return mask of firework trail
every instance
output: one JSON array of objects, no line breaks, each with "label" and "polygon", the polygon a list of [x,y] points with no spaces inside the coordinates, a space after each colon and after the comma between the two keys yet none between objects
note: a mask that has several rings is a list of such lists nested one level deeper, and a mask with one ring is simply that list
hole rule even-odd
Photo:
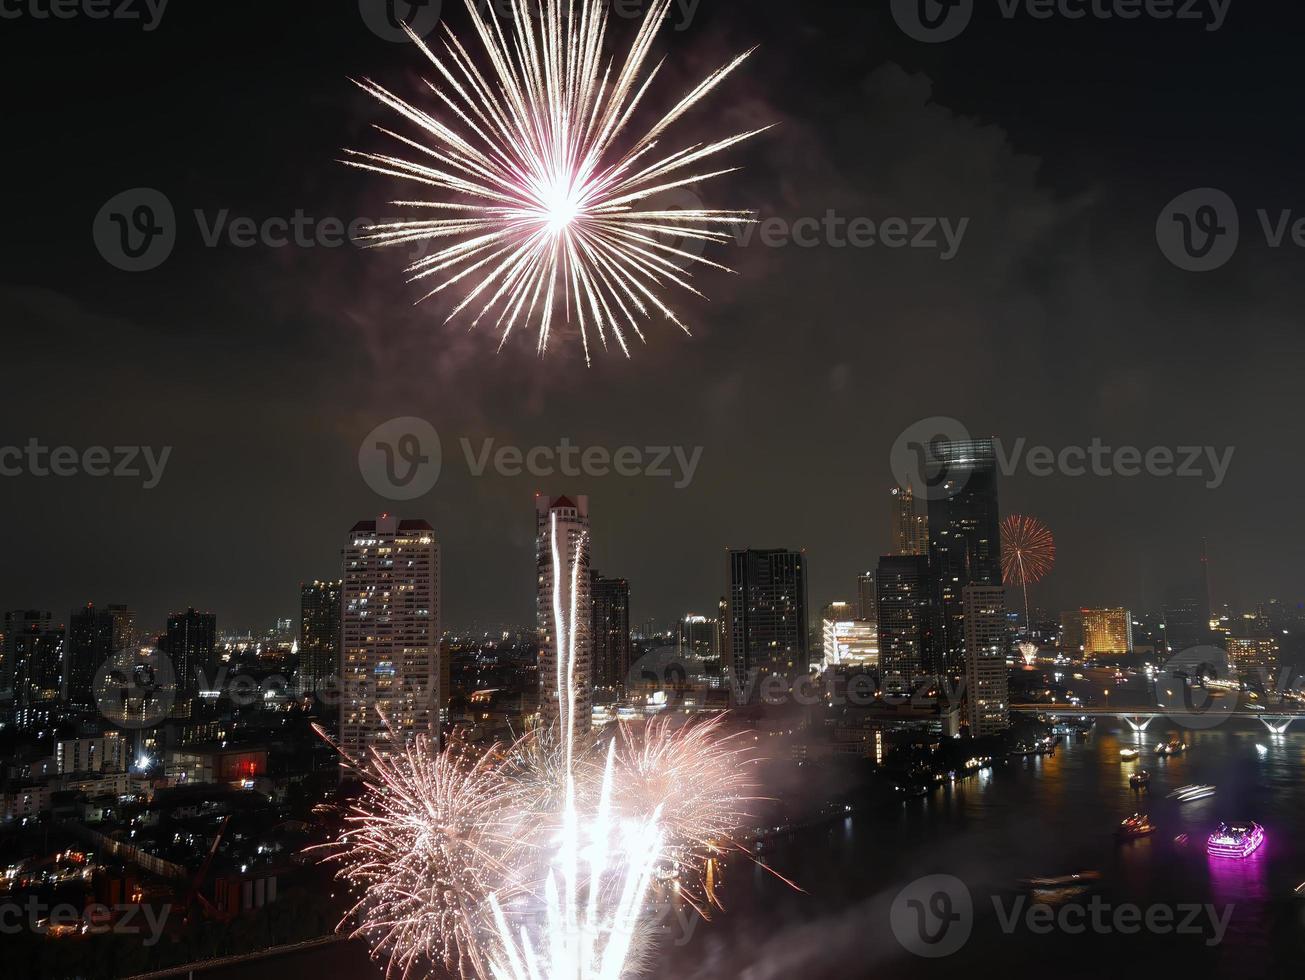
[{"label": "firework trail", "polygon": [[436,249],[407,268],[412,281],[438,279],[422,300],[464,281],[469,289],[445,322],[467,311],[473,327],[490,315],[501,334],[500,350],[516,325],[538,322],[538,353],[544,353],[558,312],[577,323],[588,364],[590,327],[606,348],[608,331],[628,357],[627,329],[642,342],[639,322],[659,313],[688,333],[688,328],[660,296],[669,285],[702,295],[691,283],[687,267],[700,264],[730,272],[726,267],[663,240],[723,243],[731,239],[725,227],[751,221],[751,211],[659,208],[653,198],[671,190],[733,172],[706,161],[765,129],[699,142],[668,153],[659,147],[666,131],[705,98],[752,53],[742,54],[710,75],[638,137],[625,136],[661,65],[646,70],[655,37],[671,10],[672,0],[654,0],[621,64],[602,56],[609,15],[607,0],[540,0],[514,3],[507,30],[490,3],[482,14],[476,0],[466,0],[484,54],[479,65],[448,26],[439,52],[407,30],[439,74],[426,84],[439,103],[432,115],[367,79],[356,84],[421,130],[425,143],[377,127],[402,146],[396,155],[348,150],[347,165],[414,182],[438,192],[434,199],[395,201],[395,205],[434,210],[436,217],[375,226],[366,238],[376,244],[435,243]]},{"label": "firework trail", "polygon": [[1020,515],[1010,515],[1000,525],[1003,581],[1020,585],[1023,590],[1025,610],[1025,628],[1029,629],[1028,585],[1041,581],[1051,570],[1054,565],[1056,552],[1054,538],[1049,528],[1036,518]]},{"label": "firework trail", "polygon": [[[361,893],[349,916],[353,935],[368,939],[377,957],[388,957],[387,971],[407,976],[425,962],[441,962],[465,976],[509,980],[614,980],[632,974],[650,943],[648,907],[660,865],[674,861],[688,892],[685,901],[698,910],[715,898],[709,876],[718,856],[739,848],[731,836],[745,819],[747,754],[719,732],[720,720],[677,728],[662,720],[621,729],[603,744],[577,729],[574,710],[563,710],[556,731],[534,731],[508,747],[495,746],[474,761],[451,748],[439,753],[421,736],[405,747],[392,730],[392,751],[371,750],[368,765],[356,765],[368,785],[363,797],[350,809],[341,839],[327,846],[329,860],[340,864],[338,875]],[[561,596],[563,565],[555,514],[551,529],[554,623],[560,657],[555,681],[560,704],[574,708],[577,688],[577,589],[581,550],[577,548],[569,573],[571,599]]]}]

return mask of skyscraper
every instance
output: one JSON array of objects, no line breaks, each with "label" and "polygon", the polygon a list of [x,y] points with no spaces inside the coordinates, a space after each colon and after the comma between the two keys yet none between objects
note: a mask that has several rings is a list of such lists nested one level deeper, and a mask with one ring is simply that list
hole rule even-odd
[{"label": "skyscraper", "polygon": [[326,689],[331,678],[339,673],[342,623],[341,601],[342,581],[332,581],[315,581],[301,585],[301,613],[298,644],[298,688],[301,695],[313,694]]},{"label": "skyscraper", "polygon": [[1008,624],[1005,607],[1005,590],[1000,586],[969,584],[962,589],[962,599],[965,635],[966,699],[968,721],[972,737],[981,737],[994,734],[1009,727],[1008,675],[1006,661],[1008,641]]},{"label": "skyscraper", "polygon": [[[594,682],[593,642],[591,631],[593,624],[590,572],[589,501],[587,496],[553,498],[538,494],[535,498],[536,521],[537,619],[539,638],[540,721],[543,728],[559,733],[562,710],[559,703],[559,666],[566,664],[565,651],[559,654],[559,642],[569,639],[573,652],[572,672],[569,682],[574,684],[573,731],[579,736],[592,728],[592,690]],[[561,573],[555,582],[554,562]],[[574,627],[570,616],[574,609]]]},{"label": "skyscraper", "polygon": [[996,455],[991,439],[957,441],[938,441],[930,444],[928,464],[930,483],[938,492],[928,501],[929,562],[938,593],[939,624],[934,671],[947,676],[959,677],[965,669],[962,589],[968,584],[998,586],[1002,584]]},{"label": "skyscraper", "polygon": [[215,678],[217,629],[215,614],[198,612],[192,608],[183,613],[168,617],[163,651],[170,657],[177,682],[177,694],[173,712],[176,717],[190,717],[192,704],[205,683],[211,684]]},{"label": "skyscraper", "polygon": [[340,744],[344,752],[352,758],[365,758],[370,746],[386,752],[391,736],[402,744],[423,733],[439,744],[439,648],[441,633],[440,581],[441,577],[440,548],[431,525],[422,520],[402,520],[385,513],[374,521],[361,521],[351,529],[343,554],[342,615]]},{"label": "skyscraper", "polygon": [[592,620],[594,679],[595,686],[614,689],[624,685],[631,666],[631,641],[629,611],[629,582],[624,579],[603,577],[594,571],[591,575]]},{"label": "skyscraper", "polygon": [[807,578],[804,554],[795,550],[730,550],[729,557],[730,578],[728,642],[726,652],[727,668],[732,671],[740,691],[748,692],[748,700],[754,700],[760,693],[762,680],[767,676],[778,675],[790,678],[807,671],[810,663],[808,639]]},{"label": "skyscraper", "polygon": [[18,729],[29,730],[41,728],[54,722],[63,688],[65,641],[64,626],[53,624],[50,612],[31,610],[6,613],[4,623],[5,645],[4,677],[0,679],[0,686],[12,691],[11,715]]},{"label": "skyscraper", "polygon": [[902,691],[910,687],[915,680],[932,672],[932,645],[935,614],[935,595],[927,557],[920,555],[905,556],[885,556],[880,559],[876,576],[877,588],[879,660],[886,690]]},{"label": "skyscraper", "polygon": [[111,605],[100,609],[89,603],[87,606],[70,614],[66,650],[65,699],[71,706],[88,709],[95,706],[94,684],[97,673],[113,654],[128,649],[133,640],[133,614],[123,605]]},{"label": "skyscraper", "polygon": [[894,554],[901,556],[924,555],[928,554],[929,533],[928,518],[916,500],[913,491],[910,487],[894,487],[890,492],[892,499],[892,546]]},{"label": "skyscraper", "polygon": [[858,575],[858,596],[859,602],[858,619],[865,622],[873,623],[877,621],[877,605],[875,573],[870,571]]}]

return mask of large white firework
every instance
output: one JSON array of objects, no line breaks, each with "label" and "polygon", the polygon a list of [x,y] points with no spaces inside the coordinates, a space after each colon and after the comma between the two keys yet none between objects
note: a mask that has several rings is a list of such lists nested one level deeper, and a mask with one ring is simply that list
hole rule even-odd
[{"label": "large white firework", "polygon": [[669,285],[700,295],[687,271],[697,263],[730,271],[700,254],[706,244],[730,241],[726,227],[752,220],[748,211],[669,208],[664,199],[668,192],[732,172],[705,161],[765,129],[694,143],[671,152],[659,148],[666,131],[709,94],[752,53],[741,54],[707,77],[639,136],[626,135],[662,64],[648,68],[654,40],[670,11],[673,0],[654,0],[622,61],[603,56],[610,12],[606,0],[514,0],[512,16],[501,21],[493,5],[465,0],[484,52],[480,64],[446,25],[439,53],[408,30],[439,74],[426,82],[438,104],[429,113],[367,79],[357,84],[419,128],[424,142],[380,128],[403,146],[398,155],[348,150],[347,164],[418,183],[439,192],[435,199],[396,201],[395,205],[434,210],[439,217],[377,225],[366,238],[378,245],[434,243],[435,248],[408,267],[413,281],[439,279],[422,300],[462,282],[466,291],[446,322],[467,311],[473,327],[489,315],[501,333],[500,350],[517,324],[538,323],[538,352],[543,353],[558,314],[577,325],[588,364],[590,327],[606,348],[609,331],[628,357],[627,331],[643,341],[640,323],[659,313],[687,332],[687,327],[661,296]]}]

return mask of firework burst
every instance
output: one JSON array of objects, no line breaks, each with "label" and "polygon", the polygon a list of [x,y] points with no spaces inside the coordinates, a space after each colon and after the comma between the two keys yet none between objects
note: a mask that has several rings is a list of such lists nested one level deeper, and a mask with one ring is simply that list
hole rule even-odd
[{"label": "firework burst", "polygon": [[[376,956],[388,958],[387,971],[407,976],[423,964],[442,962],[462,975],[499,980],[615,980],[638,972],[640,958],[652,945],[648,914],[659,869],[674,863],[686,902],[700,910],[715,899],[711,879],[718,856],[741,848],[731,838],[746,816],[747,760],[745,751],[720,733],[720,720],[677,727],[660,720],[619,729],[613,737],[593,738],[575,728],[579,549],[566,575],[554,516],[551,531],[555,590],[553,608],[559,655],[556,689],[563,710],[556,729],[534,730],[512,745],[492,748],[475,760],[451,748],[440,752],[422,737],[405,746],[393,731],[386,751],[372,750],[366,765],[355,765],[368,787],[346,817],[346,832],[326,849],[340,876],[361,893],[348,917],[354,935],[368,939]],[[565,599],[558,585],[565,577],[573,586]]]},{"label": "firework burst", "polygon": [[1054,565],[1056,552],[1054,538],[1049,528],[1036,518],[1020,515],[1010,515],[1000,524],[1003,580],[1008,584],[1017,584],[1023,589],[1026,629],[1029,621],[1028,586],[1042,580],[1051,570]]},{"label": "firework burst", "polygon": [[658,195],[732,172],[707,161],[764,129],[694,143],[669,153],[659,148],[665,132],[706,97],[752,53],[743,53],[707,77],[646,131],[632,137],[626,134],[661,65],[647,69],[654,39],[670,12],[672,0],[654,0],[622,62],[603,57],[609,14],[606,0],[538,0],[515,3],[506,28],[490,3],[483,14],[475,0],[466,0],[484,54],[479,63],[448,27],[438,52],[407,31],[439,74],[428,86],[438,103],[429,113],[367,79],[357,84],[421,130],[423,142],[380,129],[402,146],[394,154],[348,151],[347,164],[420,184],[437,192],[435,199],[395,201],[396,205],[433,210],[437,217],[375,226],[368,238],[378,245],[435,244],[435,250],[409,266],[411,281],[438,280],[422,300],[462,282],[468,287],[446,322],[466,312],[473,327],[489,316],[501,333],[500,350],[517,324],[537,323],[539,353],[543,354],[558,315],[577,324],[588,364],[590,328],[606,348],[609,333],[628,357],[630,334],[643,341],[640,323],[658,313],[688,332],[687,327],[661,297],[669,285],[700,295],[686,270],[698,264],[730,271],[685,246],[729,241],[728,226],[751,220],[751,211],[658,208]]}]

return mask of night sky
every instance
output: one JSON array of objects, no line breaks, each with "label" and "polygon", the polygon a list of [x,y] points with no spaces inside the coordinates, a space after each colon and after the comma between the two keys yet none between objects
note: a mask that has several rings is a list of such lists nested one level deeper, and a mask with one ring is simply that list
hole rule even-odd
[{"label": "night sky", "polygon": [[[5,331],[1,445],[174,447],[159,486],[145,491],[139,479],[1,478],[0,607],[67,610],[85,601],[131,603],[145,629],[189,604],[218,612],[220,626],[261,629],[297,611],[300,580],[338,575],[339,551],[352,524],[388,509],[432,522],[443,544],[445,624],[533,618],[533,491],[590,493],[595,567],[631,579],[633,620],[710,610],[724,588],[726,547],[805,547],[810,561],[812,605],[854,596],[855,577],[889,547],[890,446],[913,421],[941,414],[1009,444],[1236,447],[1228,479],[1215,491],[1199,479],[1008,476],[1000,484],[1002,511],[1036,514],[1058,535],[1059,566],[1033,594],[1035,605],[1119,604],[1154,609],[1195,575],[1202,537],[1208,537],[1216,601],[1302,598],[1300,402],[1305,250],[1266,247],[1255,210],[1303,214],[1300,43],[1305,14],[1294,5],[1233,1],[1220,31],[1189,21],[1002,18],[991,0],[959,39],[928,45],[905,36],[883,3],[702,2],[687,28],[661,35],[667,59],[650,108],[663,108],[734,52],[759,43],[752,60],[669,138],[676,145],[772,122],[780,125],[729,157],[746,169],[696,189],[708,207],[752,207],[764,217],[968,217],[966,236],[951,261],[928,249],[724,246],[710,254],[739,273],[699,272],[709,303],[676,296],[695,336],[656,321],[630,361],[610,350],[586,370],[574,338],[561,337],[540,360],[526,331],[497,356],[494,332],[443,324],[449,300],[416,307],[399,252],[337,248],[206,247],[193,211],[213,217],[387,218],[414,189],[338,165],[341,148],[389,149],[371,124],[403,125],[348,82],[365,75],[418,99],[424,62],[414,47],[378,39],[351,0],[312,4],[230,0],[168,5],[155,30],[120,21],[0,19],[7,180],[0,312]],[[517,446],[702,446],[701,464],[687,489],[663,478],[471,477],[458,440],[490,438]],[[359,474],[358,445],[375,426],[400,415],[429,419],[443,439],[443,476],[425,498],[396,505],[373,492]],[[1200,186],[1225,190],[1241,212],[1242,246],[1219,271],[1180,272],[1156,246],[1156,220],[1171,198]],[[91,237],[96,214],[117,193],[141,186],[163,191],[180,219],[176,250],[159,269],[132,275],[106,264]],[[469,14],[446,0],[445,18],[465,35]]]}]

